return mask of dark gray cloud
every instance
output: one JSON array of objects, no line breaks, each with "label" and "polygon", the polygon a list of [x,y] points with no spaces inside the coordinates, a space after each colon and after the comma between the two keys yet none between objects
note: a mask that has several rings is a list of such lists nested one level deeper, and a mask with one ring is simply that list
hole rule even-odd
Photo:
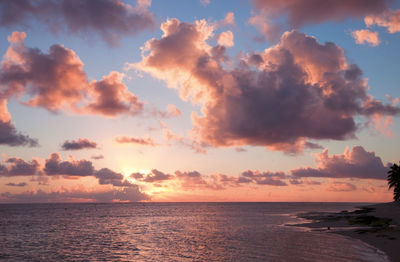
[{"label": "dark gray cloud", "polygon": [[162,172],[156,169],[152,169],[150,173],[146,175],[139,173],[135,173],[131,174],[131,177],[136,179],[136,180],[149,183],[160,182],[167,180],[173,179],[173,176]]},{"label": "dark gray cloud", "polygon": [[266,15],[271,16],[271,18],[278,18],[283,16],[287,16],[287,21],[291,28],[298,28],[306,24],[312,24],[321,23],[329,21],[340,21],[351,18],[362,18],[367,15],[380,13],[386,9],[389,3],[394,2],[391,0],[326,0],[322,1],[314,0],[252,0],[253,3],[256,9]]},{"label": "dark gray cloud", "polygon": [[99,179],[99,184],[103,185],[110,184],[117,187],[131,187],[136,186],[128,181],[124,180],[124,176],[120,173],[115,172],[107,168],[102,168],[101,170],[95,171],[94,176]]},{"label": "dark gray cloud", "polygon": [[0,120],[0,145],[17,146],[25,146],[34,147],[38,146],[38,141],[35,139],[31,138],[28,136],[20,133],[16,130],[14,126],[10,121],[4,122]]},{"label": "dark gray cloud", "polygon": [[101,155],[95,155],[91,157],[92,159],[97,160],[104,159],[104,156],[100,154]]},{"label": "dark gray cloud", "polygon": [[137,6],[133,6],[120,0],[76,0],[72,1],[66,0],[18,0],[14,1],[0,0],[0,26],[33,25],[32,20],[39,21],[47,25],[52,32],[57,33],[65,31],[83,37],[98,35],[110,45],[113,46],[117,45],[123,36],[134,35],[145,30],[150,29],[154,26],[154,20],[153,16],[147,9],[147,5],[148,1],[139,1]]},{"label": "dark gray cloud", "polygon": [[61,148],[64,150],[75,150],[88,149],[92,149],[97,148],[97,143],[89,140],[85,138],[84,139],[80,138],[78,140],[66,141],[61,145]]},{"label": "dark gray cloud", "polygon": [[37,160],[32,160],[31,162],[27,162],[22,159],[18,158],[8,158],[5,162],[6,165],[1,165],[0,163],[0,176],[6,176],[10,177],[15,176],[31,176],[40,175],[41,173],[40,166]]},{"label": "dark gray cloud", "polygon": [[318,164],[318,168],[307,167],[294,169],[290,171],[293,177],[315,177],[348,178],[371,179],[387,179],[388,166],[385,167],[380,157],[376,156],[374,152],[367,152],[362,146],[354,146],[351,150],[347,150],[342,154],[329,156],[328,150],[324,150],[323,153],[317,155],[316,160]]},{"label": "dark gray cloud", "polygon": [[6,186],[21,187],[25,187],[23,186],[29,185],[25,182],[15,183],[9,182],[11,183],[7,183]]},{"label": "dark gray cloud", "polygon": [[43,169],[37,160],[32,160],[31,162],[27,162],[19,158],[9,158],[5,161],[5,165],[0,164],[0,176],[12,177],[13,176],[32,176],[32,181],[41,184],[47,184],[49,176],[62,176],[66,178],[87,177],[92,176],[98,179],[100,185],[105,185],[109,184],[118,187],[133,187],[135,185],[126,180],[123,175],[107,168],[103,168],[99,170],[95,169],[92,162],[87,160],[73,160],[63,161],[58,153],[52,153],[49,158],[45,160],[45,165]]},{"label": "dark gray cloud", "polygon": [[46,174],[51,176],[54,175],[77,176],[92,176],[95,170],[93,164],[89,160],[84,160],[63,161],[58,153],[52,153],[49,159],[46,159],[45,168],[43,169]]}]

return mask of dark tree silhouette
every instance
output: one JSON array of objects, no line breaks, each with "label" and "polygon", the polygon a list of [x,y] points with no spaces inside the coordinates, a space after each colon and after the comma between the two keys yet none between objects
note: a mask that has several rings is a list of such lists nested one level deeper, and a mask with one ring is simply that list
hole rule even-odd
[{"label": "dark tree silhouette", "polygon": [[394,200],[396,201],[400,201],[400,166],[396,164],[393,164],[388,172],[388,181],[389,189],[394,188]]}]

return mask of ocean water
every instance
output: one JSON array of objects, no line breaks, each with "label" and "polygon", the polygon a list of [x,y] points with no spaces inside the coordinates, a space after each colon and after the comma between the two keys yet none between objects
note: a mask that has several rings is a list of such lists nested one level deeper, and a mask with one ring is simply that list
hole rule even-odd
[{"label": "ocean water", "polygon": [[359,241],[331,233],[311,231],[298,227],[284,225],[299,222],[295,215],[302,212],[315,211],[331,211],[352,210],[357,204],[341,203],[131,203],[121,204],[10,204],[0,205],[0,261],[7,261],[325,261],[387,261],[386,257],[374,248]]}]

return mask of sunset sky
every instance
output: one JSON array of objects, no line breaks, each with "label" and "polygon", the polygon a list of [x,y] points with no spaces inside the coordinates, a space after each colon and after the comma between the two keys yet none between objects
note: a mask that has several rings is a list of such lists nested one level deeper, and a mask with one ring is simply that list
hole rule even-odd
[{"label": "sunset sky", "polygon": [[251,0],[149,0],[127,1],[117,0],[79,1],[57,0],[0,0],[0,202],[177,201],[326,201],[377,202],[392,201],[392,192],[387,189],[386,174],[389,165],[400,161],[400,1],[378,0]]}]

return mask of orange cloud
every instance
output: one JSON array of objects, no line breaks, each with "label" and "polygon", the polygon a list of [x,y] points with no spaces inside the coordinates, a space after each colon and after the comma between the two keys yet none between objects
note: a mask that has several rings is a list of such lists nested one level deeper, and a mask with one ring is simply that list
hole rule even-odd
[{"label": "orange cloud", "polygon": [[85,108],[84,113],[86,110],[96,114],[107,116],[115,116],[119,114],[129,114],[133,115],[138,114],[143,110],[143,103],[135,95],[128,91],[128,89],[122,81],[124,75],[118,72],[112,71],[108,76],[104,76],[102,80],[98,81],[92,81],[89,93],[91,94],[92,100]]},{"label": "orange cloud", "polygon": [[400,9],[396,10],[386,10],[385,12],[378,14],[366,16],[364,19],[365,24],[369,27],[376,25],[382,27],[386,27],[388,32],[392,34],[397,33],[395,32],[400,32]]},{"label": "orange cloud", "polygon": [[[3,87],[4,97],[9,98],[13,96],[20,97],[30,97],[28,101],[24,101],[21,103],[34,107],[42,107],[52,112],[57,112],[61,110],[67,110],[82,114],[97,114],[109,117],[113,117],[122,114],[136,115],[143,111],[143,103],[132,93],[128,89],[122,81],[124,75],[114,71],[99,81],[93,81],[89,84],[82,62],[73,50],[68,49],[61,45],[52,45],[48,53],[42,53],[40,50],[26,47],[23,41],[27,35],[22,32],[15,32],[9,37],[10,45],[2,61],[0,75],[0,83]],[[6,115],[3,109],[0,115],[4,119]],[[0,105],[4,108],[4,102],[0,102]]]},{"label": "orange cloud", "polygon": [[369,30],[361,29],[363,30],[358,30],[354,31],[351,33],[357,44],[362,44],[366,43],[370,45],[371,46],[378,46],[380,43],[379,36],[378,32],[373,32]]},{"label": "orange cloud", "polygon": [[134,144],[150,146],[156,146],[156,143],[150,138],[142,139],[144,138],[138,138],[123,136],[119,136],[115,138],[115,140],[116,142],[122,144]]},{"label": "orange cloud", "polygon": [[217,41],[219,45],[227,47],[232,47],[234,44],[234,36],[232,32],[228,30],[228,31],[223,32],[217,36]]}]

